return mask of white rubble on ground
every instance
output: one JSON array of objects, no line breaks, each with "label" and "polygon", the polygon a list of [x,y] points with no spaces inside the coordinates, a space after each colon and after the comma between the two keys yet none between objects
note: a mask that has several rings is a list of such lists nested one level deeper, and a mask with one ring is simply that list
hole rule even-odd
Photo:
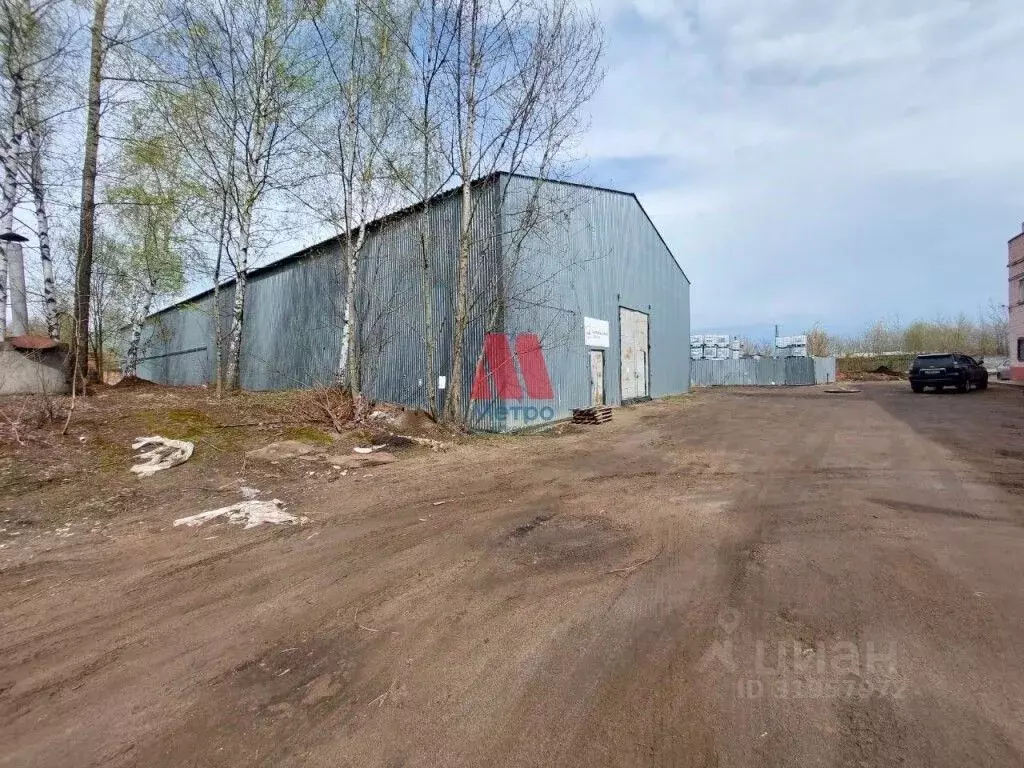
[{"label": "white rubble on ground", "polygon": [[178,519],[172,524],[176,527],[180,526],[195,527],[224,516],[230,524],[244,524],[245,529],[253,528],[264,523],[293,525],[308,522],[308,518],[295,516],[286,512],[282,501],[275,499],[269,501],[249,500],[225,507]]},{"label": "white rubble on ground", "polygon": [[156,435],[148,437],[138,437],[132,444],[132,451],[139,451],[148,446],[157,446],[140,454],[135,458],[145,460],[140,463],[133,465],[130,471],[141,477],[148,477],[159,471],[171,468],[184,463],[192,456],[194,449],[194,444],[187,441],[170,439]]},{"label": "white rubble on ground", "polygon": [[246,459],[272,462],[296,458],[307,455],[315,451],[314,447],[305,443],[294,440],[284,440],[268,444],[261,448],[246,452]]}]

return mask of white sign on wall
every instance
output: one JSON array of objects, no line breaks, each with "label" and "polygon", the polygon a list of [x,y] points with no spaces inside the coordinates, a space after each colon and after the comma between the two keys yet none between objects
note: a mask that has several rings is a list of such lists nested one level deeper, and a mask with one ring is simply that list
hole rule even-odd
[{"label": "white sign on wall", "polygon": [[608,321],[601,320],[588,317],[584,317],[585,345],[591,347],[609,348],[610,343],[610,327]]}]

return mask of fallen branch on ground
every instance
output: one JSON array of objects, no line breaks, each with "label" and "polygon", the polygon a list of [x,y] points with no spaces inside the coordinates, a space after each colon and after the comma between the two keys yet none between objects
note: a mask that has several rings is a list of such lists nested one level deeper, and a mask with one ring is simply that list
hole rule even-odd
[{"label": "fallen branch on ground", "polygon": [[369,627],[359,623],[357,618],[359,609],[357,608],[354,613],[353,618],[354,623],[356,623],[357,627],[366,631],[376,633],[381,631],[380,629],[376,628]]},{"label": "fallen branch on ground", "polygon": [[306,424],[307,420],[295,419],[283,420],[256,422],[247,422],[224,424],[218,424],[214,427],[220,429],[235,428],[244,428],[253,427],[274,426],[288,424]]},{"label": "fallen branch on ground", "polygon": [[607,571],[606,574],[623,573],[629,573],[647,564],[660,557],[664,550],[664,546],[662,545],[656,554],[640,562],[627,566]]},{"label": "fallen branch on ground", "polygon": [[24,443],[21,439],[18,429],[18,425],[25,409],[25,400],[23,400],[20,411],[14,419],[13,419],[7,415],[6,411],[0,409],[0,413],[10,426],[14,439],[19,445],[24,446]]},{"label": "fallen branch on ground", "polygon": [[394,437],[409,440],[417,444],[431,447],[435,451],[441,451],[445,450],[450,446],[446,443],[440,441],[428,438],[396,434],[397,433],[387,433]]},{"label": "fallen branch on ground", "polygon": [[397,678],[395,678],[387,690],[382,694],[371,701],[368,706],[375,703],[378,704],[378,708],[382,708],[388,696],[394,689],[397,682]]}]

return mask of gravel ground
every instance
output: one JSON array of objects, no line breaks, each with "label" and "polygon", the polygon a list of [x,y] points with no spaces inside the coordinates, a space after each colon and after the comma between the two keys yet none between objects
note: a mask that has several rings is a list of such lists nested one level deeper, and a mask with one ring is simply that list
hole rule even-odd
[{"label": "gravel ground", "polygon": [[333,480],[283,466],[254,479],[238,466],[228,480],[253,483],[310,521],[291,527],[170,526],[173,518],[225,503],[225,479],[198,463],[156,475],[147,503],[124,501],[115,516],[43,526],[40,496],[18,531],[17,500],[5,499],[11,517],[0,554],[0,766],[846,766],[1020,766],[1024,760],[1024,398],[1010,387],[962,395],[912,395],[905,383],[864,383],[859,394],[829,395],[818,389],[720,390],[618,410],[612,424],[523,437],[485,438]]}]

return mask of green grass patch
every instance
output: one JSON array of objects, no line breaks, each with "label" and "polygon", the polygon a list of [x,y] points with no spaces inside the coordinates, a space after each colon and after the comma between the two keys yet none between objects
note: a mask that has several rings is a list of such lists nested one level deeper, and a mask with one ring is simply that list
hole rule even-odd
[{"label": "green grass patch", "polygon": [[193,441],[199,438],[208,436],[217,431],[217,422],[209,415],[201,411],[193,409],[156,409],[140,412],[138,416],[140,422],[150,434],[156,434],[167,438]]},{"label": "green grass patch", "polygon": [[140,423],[139,436],[159,435],[166,438],[189,441],[196,444],[197,450],[202,446],[207,446],[219,451],[229,453],[240,453],[246,448],[244,441],[246,437],[244,430],[224,428],[219,427],[220,422],[205,412],[194,409],[154,409],[141,412],[137,417]]},{"label": "green grass patch", "polygon": [[111,440],[98,436],[92,442],[91,447],[98,455],[97,467],[102,470],[121,471],[134,462],[130,444]]},{"label": "green grass patch", "polygon": [[296,440],[304,442],[325,445],[333,444],[333,438],[326,432],[313,426],[305,425],[288,427],[284,432],[285,439]]}]

